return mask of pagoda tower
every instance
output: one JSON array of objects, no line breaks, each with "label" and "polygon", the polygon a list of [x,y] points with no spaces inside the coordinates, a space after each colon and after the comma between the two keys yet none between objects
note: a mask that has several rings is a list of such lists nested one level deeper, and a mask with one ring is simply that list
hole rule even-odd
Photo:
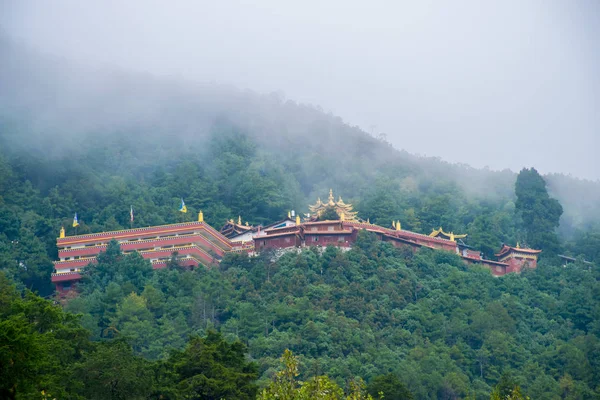
[{"label": "pagoda tower", "polygon": [[345,204],[340,195],[336,202],[331,188],[329,194],[328,201],[324,204],[319,197],[314,205],[309,205],[310,215],[310,220],[313,221],[318,220],[325,211],[333,208],[340,219],[352,222],[358,221],[357,216],[357,212],[353,211],[353,206],[350,204]]}]

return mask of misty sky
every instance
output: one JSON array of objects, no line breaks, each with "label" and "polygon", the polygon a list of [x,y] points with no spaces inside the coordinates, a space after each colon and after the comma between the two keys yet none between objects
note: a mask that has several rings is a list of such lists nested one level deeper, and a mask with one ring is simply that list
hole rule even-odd
[{"label": "misty sky", "polygon": [[566,1],[362,1],[200,1],[48,1],[0,1],[0,26],[11,37],[49,53],[92,64],[113,65],[128,69],[196,80],[231,84],[261,92],[281,92],[291,100],[318,105],[373,134],[385,133],[393,145],[411,152],[494,169],[534,166],[543,172],[562,172],[589,179],[600,179],[600,37],[600,0]]}]

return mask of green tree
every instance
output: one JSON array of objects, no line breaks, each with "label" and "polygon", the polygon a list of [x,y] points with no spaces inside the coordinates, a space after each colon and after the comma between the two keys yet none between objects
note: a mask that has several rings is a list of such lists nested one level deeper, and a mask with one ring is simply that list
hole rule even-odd
[{"label": "green tree", "polygon": [[218,400],[224,398],[232,398],[244,400],[255,399],[258,389],[255,381],[258,376],[258,368],[256,364],[246,360],[246,347],[240,342],[229,343],[224,340],[221,334],[214,331],[208,331],[206,338],[192,337],[184,351],[175,351],[166,363],[167,371],[173,370],[174,375],[168,375],[164,378],[171,381],[177,388],[178,393],[184,398],[197,399]]},{"label": "green tree", "polygon": [[89,348],[89,333],[81,327],[76,316],[64,312],[60,307],[27,291],[23,298],[4,274],[0,272],[0,397],[10,399],[38,398],[41,391],[58,398],[68,397],[69,389],[65,382],[69,382],[73,365],[81,356],[82,352]]},{"label": "green tree", "polygon": [[394,373],[390,373],[390,374],[375,376],[367,386],[367,390],[369,394],[376,398],[381,392],[386,400],[413,400],[413,395]]},{"label": "green tree", "polygon": [[330,206],[327,206],[322,214],[319,216],[319,220],[323,221],[330,220],[337,220],[341,219],[334,207]]},{"label": "green tree", "polygon": [[82,361],[76,364],[74,368],[74,376],[78,384],[78,392],[87,399],[107,399],[114,400],[137,399],[146,399],[152,391],[153,383],[153,372],[151,364],[142,358],[134,355],[131,347],[123,341],[118,340],[112,342],[98,343],[94,351],[86,353]]},{"label": "green tree", "polygon": [[515,204],[516,210],[523,222],[522,228],[525,233],[526,244],[534,248],[542,249],[548,254],[557,254],[560,247],[557,235],[555,231],[559,224],[560,218],[563,212],[562,207],[558,201],[550,197],[547,190],[545,181],[534,168],[528,169],[524,168],[518,175],[515,186],[515,192],[517,199]]}]

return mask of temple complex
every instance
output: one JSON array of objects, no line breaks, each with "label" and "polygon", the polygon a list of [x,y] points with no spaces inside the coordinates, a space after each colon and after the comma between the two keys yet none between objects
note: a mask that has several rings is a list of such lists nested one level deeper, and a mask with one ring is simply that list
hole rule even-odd
[{"label": "temple complex", "polygon": [[[442,231],[441,227],[428,235],[402,229],[401,221],[392,221],[392,228],[382,227],[359,219],[351,204],[344,203],[340,197],[335,202],[331,189],[327,203],[322,203],[318,198],[316,204],[309,206],[310,214],[306,214],[304,220],[292,210],[286,218],[266,226],[252,226],[238,217],[237,222],[232,219],[226,222],[219,232],[206,223],[200,211],[197,221],[166,225],[81,235],[67,237],[63,228],[57,241],[59,260],[54,262],[55,271],[52,275],[52,281],[56,286],[57,292],[62,293],[70,290],[73,284],[80,280],[86,267],[95,263],[97,255],[106,250],[109,240],[117,240],[123,253],[136,251],[151,262],[154,269],[165,268],[175,251],[180,265],[190,267],[203,266],[208,267],[217,266],[226,252],[244,252],[252,255],[261,251],[299,248],[314,246],[323,247],[332,246],[348,248],[354,244],[361,229],[374,233],[379,240],[387,242],[396,247],[409,247],[415,251],[423,247],[456,253],[468,264],[477,264],[488,268],[494,276],[499,276],[509,273],[519,273],[525,268],[536,268],[540,250],[503,245],[497,256],[497,261],[484,259],[479,251],[474,250],[463,241],[468,235]],[[337,215],[337,219],[325,219],[333,215]]]}]

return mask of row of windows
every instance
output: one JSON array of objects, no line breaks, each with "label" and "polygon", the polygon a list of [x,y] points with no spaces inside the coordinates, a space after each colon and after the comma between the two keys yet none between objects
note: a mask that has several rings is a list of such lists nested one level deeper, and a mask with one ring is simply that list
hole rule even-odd
[{"label": "row of windows", "polygon": [[[137,238],[124,240],[120,240],[119,243],[122,244],[131,243],[140,241],[151,240],[164,239],[187,235],[197,234],[200,232],[195,232],[185,232],[174,234],[163,236],[158,236]],[[98,243],[94,243],[82,245],[71,246],[67,246],[63,248],[65,250],[83,248],[87,247],[104,246],[108,244],[105,242]]]},{"label": "row of windows", "polygon": [[[187,244],[171,245],[162,247],[152,248],[147,248],[132,250],[123,251],[123,254],[128,254],[136,251],[139,252],[147,251],[156,250],[175,249],[193,245],[193,243],[185,243]],[[74,256],[72,257],[66,257],[63,259],[61,259],[61,261],[65,261],[74,260],[94,258],[96,256]]]},{"label": "row of windows", "polygon": [[[312,239],[309,241],[315,242],[319,242],[319,236],[312,236]],[[340,242],[345,242],[345,236],[338,236],[337,241]],[[285,243],[291,243],[291,238],[287,237],[284,239]],[[267,240],[263,240],[262,243],[263,247],[267,245]]]}]

